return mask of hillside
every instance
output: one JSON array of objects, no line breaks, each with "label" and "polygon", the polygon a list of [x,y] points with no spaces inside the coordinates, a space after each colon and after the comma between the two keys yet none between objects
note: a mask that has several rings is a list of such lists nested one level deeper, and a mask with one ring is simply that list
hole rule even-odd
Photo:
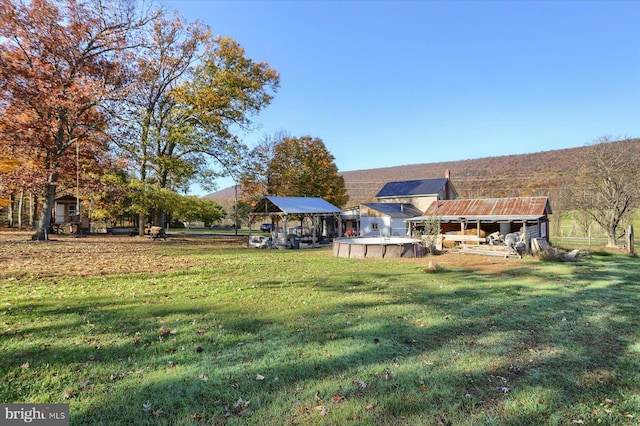
[{"label": "hillside", "polygon": [[[376,194],[386,182],[395,181],[444,177],[445,170],[451,170],[451,179],[461,198],[476,198],[543,195],[558,196],[573,180],[576,170],[576,159],[585,148],[580,147],[526,154],[490,157],[457,161],[416,164],[342,172],[350,199],[349,206],[373,200]],[[633,150],[640,154],[640,139],[632,139],[611,144],[613,148],[625,152]],[[218,200],[224,207],[227,200],[233,200],[233,187],[206,195],[205,197]]]}]

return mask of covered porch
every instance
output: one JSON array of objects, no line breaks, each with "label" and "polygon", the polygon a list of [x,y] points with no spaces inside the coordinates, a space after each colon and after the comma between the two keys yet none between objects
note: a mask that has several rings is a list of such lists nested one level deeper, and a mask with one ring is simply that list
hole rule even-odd
[{"label": "covered porch", "polygon": [[[300,248],[300,242],[307,242],[311,247],[315,247],[324,239],[331,239],[338,236],[342,227],[341,216],[342,210],[321,198],[268,196],[261,199],[250,212],[250,222],[256,222],[258,217],[271,222],[271,237],[274,246],[278,248]],[[305,223],[306,219],[310,224]]]}]

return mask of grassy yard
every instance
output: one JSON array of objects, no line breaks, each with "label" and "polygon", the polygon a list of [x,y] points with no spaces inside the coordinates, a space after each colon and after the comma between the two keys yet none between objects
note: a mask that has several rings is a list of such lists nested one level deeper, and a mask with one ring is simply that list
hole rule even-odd
[{"label": "grassy yard", "polygon": [[264,425],[566,425],[581,424],[640,425],[640,259],[620,254],[594,253],[576,264],[454,255],[437,256],[440,272],[427,272],[426,260],[363,260],[335,258],[328,249],[295,251],[243,249],[233,238],[174,238],[155,242],[139,237],[60,238],[47,244],[0,233],[0,402],[61,402],[70,404],[71,424]]}]

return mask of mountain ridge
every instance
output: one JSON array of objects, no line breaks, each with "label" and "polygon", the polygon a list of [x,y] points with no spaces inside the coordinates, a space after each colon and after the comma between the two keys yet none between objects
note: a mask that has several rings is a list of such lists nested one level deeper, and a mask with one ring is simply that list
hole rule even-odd
[{"label": "mountain ridge", "polygon": [[[484,198],[543,195],[560,197],[573,180],[578,167],[576,159],[584,153],[586,146],[529,153],[495,156],[461,160],[413,164],[339,172],[344,179],[349,198],[348,207],[375,200],[375,195],[386,182],[444,177],[446,169],[450,171],[451,180],[460,198]],[[634,150],[640,156],[640,138],[611,142],[613,150]],[[218,201],[225,207],[223,200],[234,199],[233,186],[204,196]]]}]

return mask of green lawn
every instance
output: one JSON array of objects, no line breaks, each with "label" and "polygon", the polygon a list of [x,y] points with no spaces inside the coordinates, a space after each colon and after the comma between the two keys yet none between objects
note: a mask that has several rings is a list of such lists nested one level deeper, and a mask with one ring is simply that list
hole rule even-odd
[{"label": "green lawn", "polygon": [[[542,262],[531,259],[506,261],[509,266],[494,272],[446,266],[438,273],[425,273],[426,260],[362,260],[334,258],[329,250],[282,251],[216,247],[213,243],[176,244],[147,244],[141,249],[177,260],[158,273],[140,272],[114,275],[102,270],[82,276],[5,270],[0,273],[0,402],[62,402],[70,404],[71,424],[132,424],[395,425],[505,425],[640,424],[640,259],[602,252],[576,263]],[[68,242],[38,244],[36,256],[48,256]],[[123,247],[118,260],[135,263],[138,251]],[[0,252],[0,263],[12,255],[7,243]]]}]

